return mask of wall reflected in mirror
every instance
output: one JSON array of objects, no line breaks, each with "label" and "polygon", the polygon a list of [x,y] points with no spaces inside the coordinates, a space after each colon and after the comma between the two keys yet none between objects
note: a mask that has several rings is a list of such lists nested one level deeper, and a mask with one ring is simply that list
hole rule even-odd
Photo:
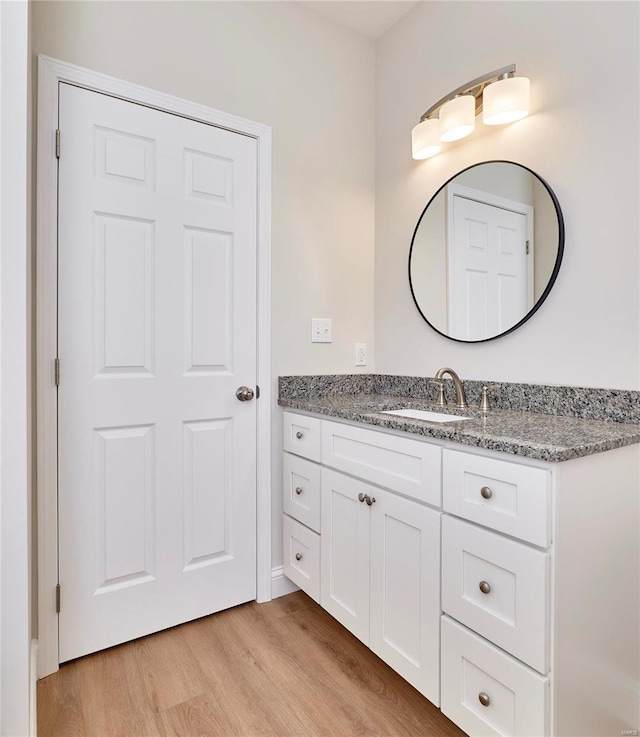
[{"label": "wall reflected in mirror", "polygon": [[424,319],[439,333],[454,340],[469,342],[490,340],[512,331],[529,319],[544,301],[555,281],[562,258],[564,242],[564,226],[558,201],[548,184],[528,168],[512,162],[496,161],[475,165],[459,173],[441,187],[425,208],[415,229],[409,257],[409,280],[414,300]]}]

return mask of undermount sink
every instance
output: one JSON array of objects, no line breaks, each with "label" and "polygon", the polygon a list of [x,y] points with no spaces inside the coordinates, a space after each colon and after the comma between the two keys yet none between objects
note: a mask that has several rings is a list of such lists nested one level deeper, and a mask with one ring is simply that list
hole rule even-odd
[{"label": "undermount sink", "polygon": [[399,409],[397,410],[383,411],[382,414],[387,414],[414,419],[423,420],[432,422],[445,423],[471,419],[468,417],[427,411],[416,409]]}]

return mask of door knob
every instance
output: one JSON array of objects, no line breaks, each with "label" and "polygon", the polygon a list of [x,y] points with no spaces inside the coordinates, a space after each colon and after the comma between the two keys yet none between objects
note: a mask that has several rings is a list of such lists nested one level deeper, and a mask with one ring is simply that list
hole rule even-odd
[{"label": "door knob", "polygon": [[236,396],[239,401],[251,401],[254,397],[254,390],[246,386],[240,386],[236,392]]}]

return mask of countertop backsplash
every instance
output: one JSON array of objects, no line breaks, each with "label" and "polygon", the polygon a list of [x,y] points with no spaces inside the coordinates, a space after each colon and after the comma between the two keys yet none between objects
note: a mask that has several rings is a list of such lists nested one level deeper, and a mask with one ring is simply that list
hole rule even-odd
[{"label": "countertop backsplash", "polygon": [[[491,408],[515,411],[522,411],[544,414],[623,423],[640,424],[640,391],[549,385],[470,380],[464,380],[464,387],[470,408],[478,407],[483,385],[499,384],[500,388],[490,394]],[[346,374],[342,375],[279,376],[279,399],[300,399],[310,395],[342,395],[371,394],[401,396],[434,401],[436,397],[436,388],[427,382],[434,377],[417,377],[375,374]],[[451,379],[444,379],[446,397],[450,407],[455,407],[455,392]]]}]

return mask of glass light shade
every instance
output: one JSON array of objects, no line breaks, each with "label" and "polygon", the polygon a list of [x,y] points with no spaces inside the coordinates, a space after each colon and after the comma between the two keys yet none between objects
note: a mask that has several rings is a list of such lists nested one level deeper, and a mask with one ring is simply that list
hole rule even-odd
[{"label": "glass light shade", "polygon": [[527,77],[512,77],[495,82],[484,89],[483,94],[483,123],[487,125],[499,125],[513,122],[527,116],[529,112],[529,103],[530,81]]},{"label": "glass light shade", "polygon": [[440,140],[447,142],[458,140],[472,133],[475,128],[475,98],[471,95],[462,95],[451,100],[444,104],[440,110]]},{"label": "glass light shade", "polygon": [[440,128],[438,118],[433,119],[427,119],[421,122],[412,129],[412,155],[414,159],[420,160],[429,158],[439,153],[441,149],[440,138]]}]

